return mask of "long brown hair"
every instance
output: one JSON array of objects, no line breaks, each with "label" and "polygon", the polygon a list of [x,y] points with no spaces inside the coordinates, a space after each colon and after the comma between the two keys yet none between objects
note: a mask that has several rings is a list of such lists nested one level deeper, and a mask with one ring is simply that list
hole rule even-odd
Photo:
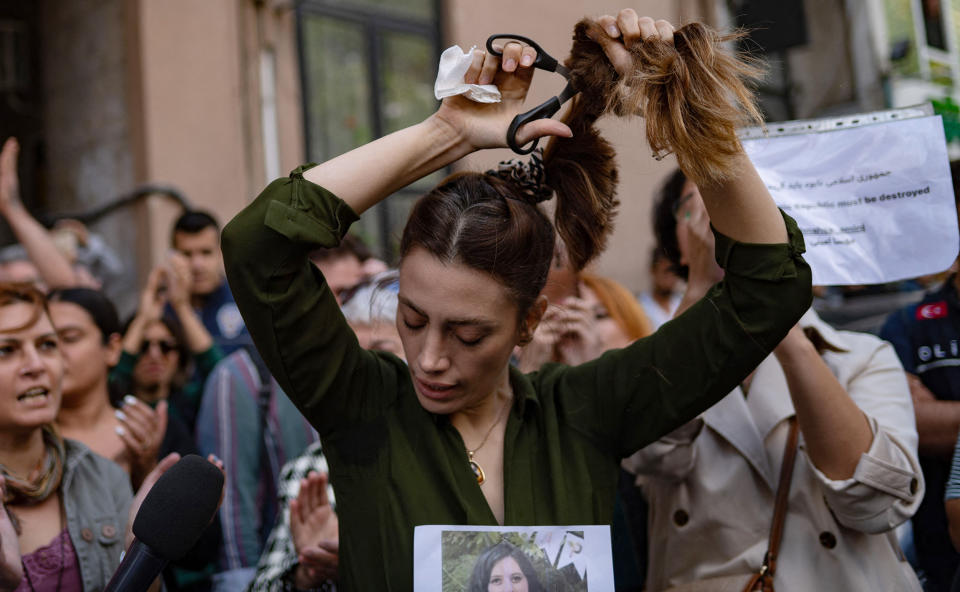
[{"label": "long brown hair", "polygon": [[708,186],[727,177],[733,158],[743,153],[735,130],[739,125],[763,121],[750,85],[764,74],[764,68],[760,60],[746,53],[732,53],[724,46],[745,36],[743,31],[723,35],[699,22],[688,23],[675,31],[673,44],[656,41],[639,43],[630,49],[635,66],[631,75],[621,78],[604,55],[602,48],[588,37],[588,32],[598,38],[605,35],[599,24],[585,18],[575,26],[573,50],[567,64],[583,100],[591,112],[644,116],[647,143],[657,158],[674,152],[682,169],[693,182],[700,186]]}]

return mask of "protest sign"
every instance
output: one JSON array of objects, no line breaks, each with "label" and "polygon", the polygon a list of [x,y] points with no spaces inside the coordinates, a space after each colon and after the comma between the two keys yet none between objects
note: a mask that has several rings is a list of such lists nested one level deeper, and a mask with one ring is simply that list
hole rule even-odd
[{"label": "protest sign", "polygon": [[953,263],[960,247],[957,216],[941,119],[915,108],[830,119],[771,124],[766,136],[754,128],[741,134],[742,144],[779,207],[796,220],[806,240],[806,260],[810,263],[815,285],[851,285],[885,283],[943,271]]},{"label": "protest sign", "polygon": [[[416,527],[414,539],[414,592],[461,592],[466,590],[523,589],[559,592],[605,592],[614,590],[610,529],[608,525],[572,526],[485,526],[431,525]],[[511,589],[506,582],[514,584]]]}]

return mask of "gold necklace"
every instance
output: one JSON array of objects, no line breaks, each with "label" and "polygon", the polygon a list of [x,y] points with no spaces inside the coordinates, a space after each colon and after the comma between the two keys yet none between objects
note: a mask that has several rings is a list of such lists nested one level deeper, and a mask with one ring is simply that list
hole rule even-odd
[{"label": "gold necklace", "polygon": [[465,448],[468,456],[469,465],[477,480],[478,485],[482,485],[485,481],[485,473],[482,467],[474,458],[474,454],[485,445],[494,428],[499,424],[502,419],[504,414],[504,410],[508,409],[511,401],[507,401],[499,413],[496,420],[490,427],[479,445],[472,450]]}]

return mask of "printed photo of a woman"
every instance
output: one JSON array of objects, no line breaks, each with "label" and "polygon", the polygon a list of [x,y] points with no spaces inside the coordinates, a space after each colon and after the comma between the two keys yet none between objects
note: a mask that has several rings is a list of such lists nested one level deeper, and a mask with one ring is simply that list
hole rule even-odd
[{"label": "printed photo of a woman", "polygon": [[466,592],[543,592],[543,588],[529,559],[520,549],[506,540],[490,547],[479,556],[472,573],[468,587]]}]

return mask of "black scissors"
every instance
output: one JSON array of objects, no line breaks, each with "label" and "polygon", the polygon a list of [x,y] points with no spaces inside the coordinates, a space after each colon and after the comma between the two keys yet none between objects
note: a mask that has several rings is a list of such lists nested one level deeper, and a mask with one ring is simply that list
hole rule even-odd
[{"label": "black scissors", "polygon": [[519,41],[524,43],[536,50],[537,56],[532,67],[560,74],[567,80],[567,84],[560,94],[551,98],[540,105],[524,113],[515,116],[508,129],[506,138],[508,146],[516,153],[521,155],[528,154],[536,149],[539,139],[534,140],[530,148],[523,148],[516,143],[516,131],[522,125],[538,119],[550,118],[558,112],[562,104],[580,92],[573,85],[569,70],[548,54],[534,41],[524,36],[512,34],[496,34],[490,36],[486,42],[486,50],[495,56],[502,56],[502,50],[494,47],[493,42],[498,39]]}]

